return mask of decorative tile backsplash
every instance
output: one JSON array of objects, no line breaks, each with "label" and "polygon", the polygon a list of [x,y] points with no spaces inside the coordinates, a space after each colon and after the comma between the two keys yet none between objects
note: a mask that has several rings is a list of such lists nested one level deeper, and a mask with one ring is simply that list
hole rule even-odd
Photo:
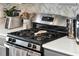
[{"label": "decorative tile backsplash", "polygon": [[26,11],[31,12],[40,13],[44,13],[57,14],[65,16],[72,17],[76,16],[79,12],[79,4],[75,3],[26,3],[18,4],[20,3],[15,4],[11,3],[13,4],[8,3],[10,4],[7,3],[5,4],[0,4],[1,5],[2,5],[7,8],[11,8],[10,7],[15,5],[16,7],[17,5],[17,9],[21,9],[22,12]]}]

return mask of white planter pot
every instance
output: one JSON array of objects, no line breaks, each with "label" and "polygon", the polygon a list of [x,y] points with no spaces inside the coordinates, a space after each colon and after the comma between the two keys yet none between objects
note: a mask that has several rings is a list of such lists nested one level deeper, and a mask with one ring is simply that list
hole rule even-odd
[{"label": "white planter pot", "polygon": [[27,19],[23,19],[23,28],[26,29],[30,29],[32,27],[31,20]]},{"label": "white planter pot", "polygon": [[18,17],[8,17],[6,18],[5,27],[7,29],[11,29],[16,28],[22,26],[22,20]]}]

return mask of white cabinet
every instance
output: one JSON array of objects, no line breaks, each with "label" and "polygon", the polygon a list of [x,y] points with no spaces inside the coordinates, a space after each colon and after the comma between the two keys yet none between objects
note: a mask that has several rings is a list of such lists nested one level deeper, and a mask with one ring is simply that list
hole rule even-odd
[{"label": "white cabinet", "polygon": [[5,39],[6,41],[5,37],[1,36],[0,37],[0,56],[5,56],[6,54],[6,47],[4,45]]},{"label": "white cabinet", "polygon": [[0,45],[3,46],[4,46],[4,42],[6,41],[6,37],[2,36],[0,36]]},{"label": "white cabinet", "polygon": [[55,51],[47,49],[44,49],[44,55],[47,56],[69,56],[69,55],[62,53]]},{"label": "white cabinet", "polygon": [[6,56],[6,48],[0,45],[0,56]]}]

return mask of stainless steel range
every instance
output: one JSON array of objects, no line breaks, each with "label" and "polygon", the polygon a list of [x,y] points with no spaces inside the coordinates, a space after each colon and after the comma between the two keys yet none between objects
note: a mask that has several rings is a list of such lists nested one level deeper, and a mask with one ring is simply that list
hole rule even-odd
[{"label": "stainless steel range", "polygon": [[61,21],[65,22],[66,20],[67,19],[63,16],[56,15],[46,14],[37,14],[35,18],[34,17],[32,22],[33,26],[31,29],[21,30],[16,32],[8,33],[6,40],[5,47],[6,45],[6,52],[7,50],[6,54],[12,56],[43,56],[44,55],[44,51],[42,45],[48,42],[55,40],[64,36],[68,34],[67,33],[66,22],[65,24],[60,22],[63,22]]}]

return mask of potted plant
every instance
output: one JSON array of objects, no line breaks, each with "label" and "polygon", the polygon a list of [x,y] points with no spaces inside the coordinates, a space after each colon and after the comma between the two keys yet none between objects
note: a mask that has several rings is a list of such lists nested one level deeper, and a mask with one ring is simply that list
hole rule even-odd
[{"label": "potted plant", "polygon": [[34,13],[23,12],[20,16],[23,20],[23,28],[26,29],[30,29],[32,26],[31,21],[32,23],[32,19],[34,15]]},{"label": "potted plant", "polygon": [[[6,29],[9,29],[21,26],[21,22],[22,22],[19,17],[19,14],[20,10],[17,10],[15,5],[14,7],[13,5],[13,7],[9,9],[5,9],[4,11],[6,16],[6,20],[5,26]],[[8,25],[6,25],[7,24],[8,22]]]},{"label": "potted plant", "polygon": [[11,7],[13,8],[7,9],[5,7],[4,13],[5,11],[5,15],[11,17],[15,16],[14,13],[16,10],[16,6]]},{"label": "potted plant", "polygon": [[21,19],[22,17],[23,21],[23,28],[25,29],[29,29],[31,25],[31,23],[30,18],[29,20],[30,14],[27,12],[23,12],[20,16]]}]

